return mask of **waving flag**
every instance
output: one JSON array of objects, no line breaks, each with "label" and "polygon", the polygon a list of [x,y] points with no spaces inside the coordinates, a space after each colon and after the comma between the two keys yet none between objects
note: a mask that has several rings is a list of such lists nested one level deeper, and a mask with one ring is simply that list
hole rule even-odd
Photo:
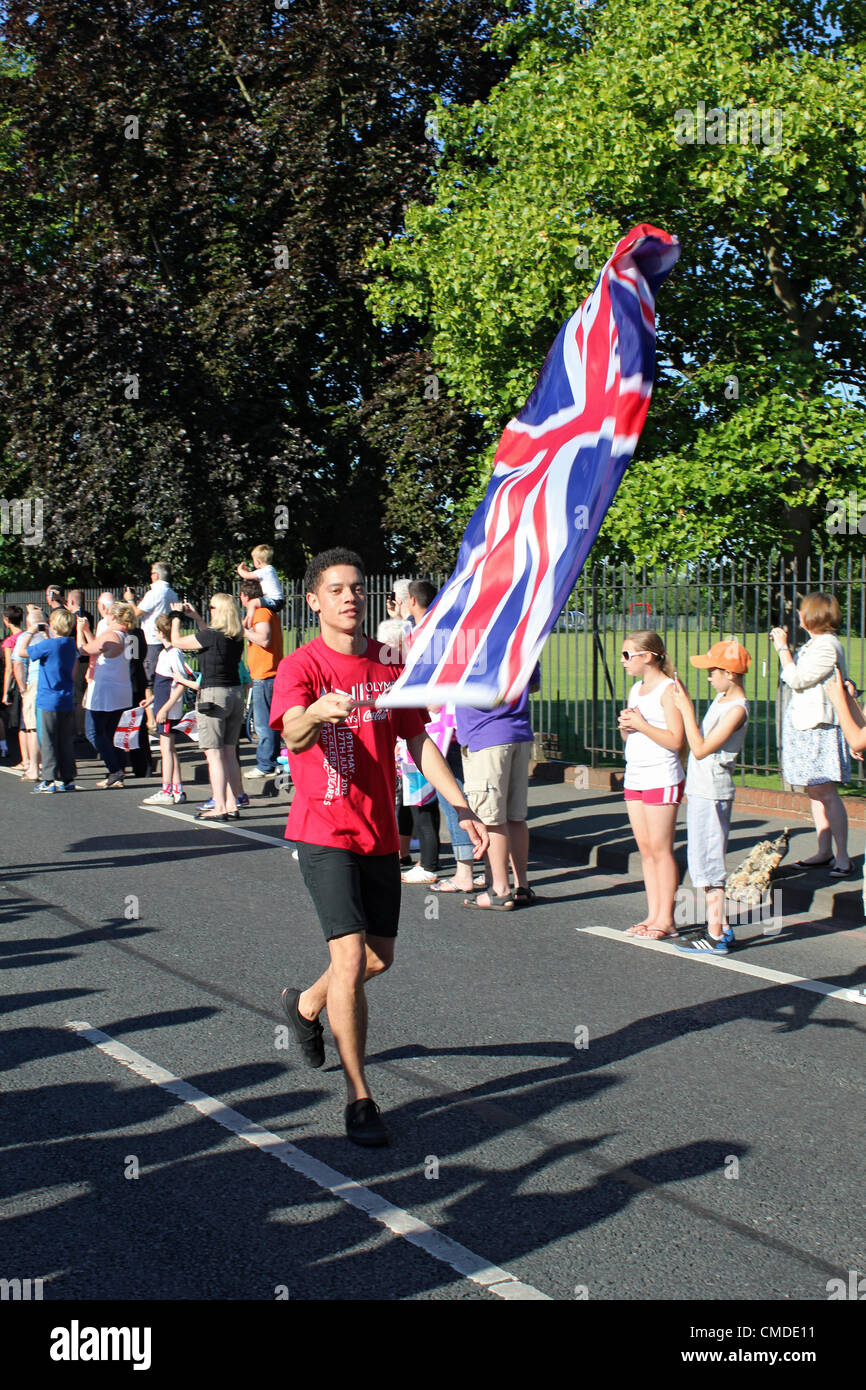
[{"label": "waving flag", "polygon": [[467,527],[454,571],[417,628],[404,672],[379,703],[385,706],[466,705],[485,709],[518,698],[528,683],[543,644],[575,584],[637,443],[650,403],[655,361],[655,295],[680,255],[678,240],[648,224],[639,224],[618,243],[590,295],[559,332],[533,390],[520,414],[508,424],[500,441],[486,495]]}]

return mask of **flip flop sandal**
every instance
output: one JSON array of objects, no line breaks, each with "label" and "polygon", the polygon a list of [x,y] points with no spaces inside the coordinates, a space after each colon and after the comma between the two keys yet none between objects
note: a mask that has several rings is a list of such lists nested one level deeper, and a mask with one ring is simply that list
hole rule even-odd
[{"label": "flip flop sandal", "polygon": [[626,930],[624,934],[628,936],[638,936],[642,934],[647,924],[645,923],[639,923]]},{"label": "flip flop sandal", "polygon": [[478,901],[479,893],[473,898],[465,898],[462,906],[467,909],[480,910],[509,911],[514,909],[515,905],[512,894],[500,896],[486,889],[491,902],[487,905],[481,905]]},{"label": "flip flop sandal", "polygon": [[[459,893],[467,894],[470,890],[459,888],[454,884],[454,880],[446,877],[428,885],[432,891],[446,893],[446,894]],[[486,890],[486,880],[482,874],[473,878],[473,887],[483,891]]]},{"label": "flip flop sandal", "polygon": [[653,927],[645,927],[633,934],[639,939],[644,939],[656,941],[672,938],[676,938],[680,935],[675,929],[671,931],[665,931],[664,929]]}]

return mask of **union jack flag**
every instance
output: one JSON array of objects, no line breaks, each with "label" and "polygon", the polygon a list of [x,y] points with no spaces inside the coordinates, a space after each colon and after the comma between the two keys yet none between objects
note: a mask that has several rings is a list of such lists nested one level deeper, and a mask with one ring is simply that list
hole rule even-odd
[{"label": "union jack flag", "polygon": [[384,706],[466,705],[484,709],[519,697],[528,683],[545,640],[575,584],[634,451],[649,407],[655,364],[655,295],[680,256],[679,240],[647,224],[639,224],[620,240],[590,295],[559,331],[535,386],[520,414],[507,425],[498,447],[486,496],[467,526],[454,571],[415,631],[405,670],[380,702]]}]

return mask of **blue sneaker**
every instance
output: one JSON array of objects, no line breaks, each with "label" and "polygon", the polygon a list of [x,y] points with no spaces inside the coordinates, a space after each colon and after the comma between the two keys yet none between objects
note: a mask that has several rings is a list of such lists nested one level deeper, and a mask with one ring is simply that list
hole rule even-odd
[{"label": "blue sneaker", "polygon": [[55,782],[55,791],[60,792],[74,792],[78,789],[74,780],[69,782]]},{"label": "blue sneaker", "polygon": [[53,794],[55,791],[55,786],[53,782],[48,782],[43,780],[37,783],[32,790],[32,794],[47,793]]},{"label": "blue sneaker", "polygon": [[[241,792],[243,793],[238,794],[236,798],[237,805],[240,807],[250,807],[250,798],[248,794]],[[212,800],[208,805],[210,809],[213,804]]]},{"label": "blue sneaker", "polygon": [[727,955],[729,951],[729,945],[733,940],[733,933],[729,930],[721,939],[714,938],[706,931],[689,943],[675,946],[678,951],[693,954],[712,954]]},{"label": "blue sneaker", "polygon": [[197,810],[202,810],[202,811],[215,809],[214,808],[215,803],[213,798],[197,804]]}]

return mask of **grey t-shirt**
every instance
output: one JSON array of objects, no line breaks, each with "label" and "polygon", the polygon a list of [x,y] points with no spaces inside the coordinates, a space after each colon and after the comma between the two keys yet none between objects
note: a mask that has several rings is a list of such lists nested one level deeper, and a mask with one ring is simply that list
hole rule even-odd
[{"label": "grey t-shirt", "polygon": [[705,739],[730,710],[740,706],[745,708],[746,719],[720,748],[702,759],[697,759],[693,752],[689,755],[686,778],[685,795],[714,800],[728,800],[734,797],[733,769],[744,744],[749,715],[749,702],[744,698],[724,701],[717,695],[702,720],[701,731]]}]

